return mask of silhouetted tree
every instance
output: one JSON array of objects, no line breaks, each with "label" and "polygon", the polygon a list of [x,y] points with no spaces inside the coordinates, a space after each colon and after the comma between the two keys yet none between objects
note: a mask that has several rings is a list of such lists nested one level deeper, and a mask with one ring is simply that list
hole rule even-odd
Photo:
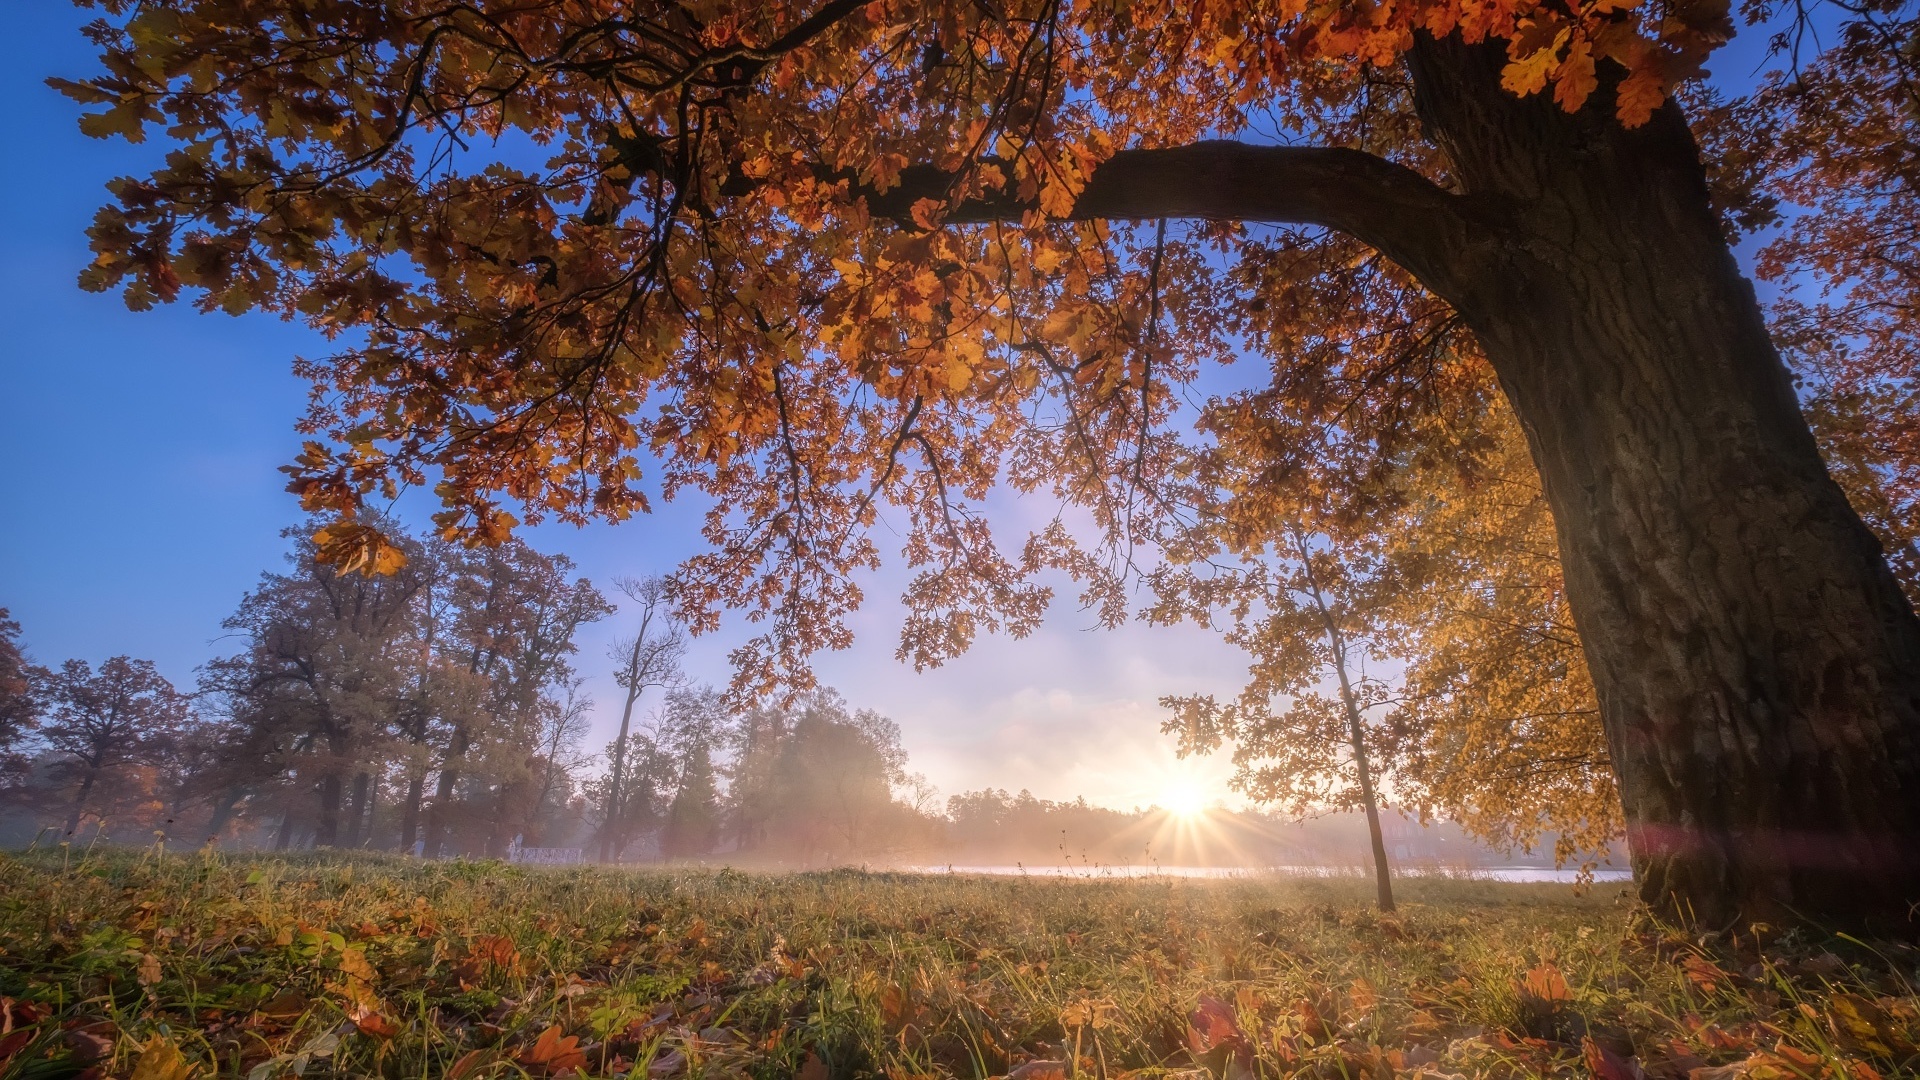
[{"label": "silhouetted tree", "polygon": [[[130,770],[142,766],[153,767],[169,752],[191,716],[188,703],[149,661],[117,656],[102,663],[97,673],[83,660],[69,660],[42,678],[41,695],[48,704],[48,714],[39,736],[55,760],[53,775],[66,790],[67,811],[65,833],[74,834],[87,812],[101,802],[120,805],[132,794],[151,794],[151,784],[126,784]],[[103,782],[116,785],[111,793],[102,793]]]}]

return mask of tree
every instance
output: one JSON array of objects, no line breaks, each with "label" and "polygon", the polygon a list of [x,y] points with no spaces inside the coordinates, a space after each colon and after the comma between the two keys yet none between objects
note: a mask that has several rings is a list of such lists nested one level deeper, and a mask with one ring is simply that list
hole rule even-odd
[{"label": "tree", "polygon": [[20,624],[9,617],[8,609],[0,608],[0,783],[11,785],[26,763],[21,748],[37,727],[41,704],[35,691],[36,671],[26,658],[19,645]]},{"label": "tree", "polygon": [[[1251,679],[1237,701],[1221,705],[1210,695],[1162,698],[1161,704],[1176,713],[1163,727],[1179,736],[1181,753],[1214,751],[1224,740],[1235,742],[1236,785],[1263,802],[1281,802],[1294,814],[1361,808],[1367,822],[1379,909],[1391,912],[1395,907],[1377,797],[1379,749],[1367,713],[1385,701],[1384,688],[1358,671],[1368,646],[1368,564],[1355,565],[1334,552],[1323,537],[1310,537],[1297,525],[1290,527],[1283,549],[1250,575],[1253,581],[1234,581],[1235,592],[1257,590],[1263,612],[1259,619],[1245,619],[1228,637],[1256,656]],[[1331,670],[1338,690],[1331,699],[1317,688]]]},{"label": "tree", "polygon": [[[296,528],[284,532],[293,543],[286,574],[267,573],[223,625],[246,640],[244,651],[208,664],[205,686],[230,701],[230,710],[258,732],[260,754],[248,755],[277,775],[292,769],[314,792],[314,843],[321,846],[358,846],[369,833],[374,772],[400,719],[400,706],[414,680],[409,644],[419,610],[417,600],[440,570],[424,549],[408,540],[406,564],[387,577],[352,573],[318,561],[310,529]],[[292,834],[283,819],[282,840]]]},{"label": "tree", "polygon": [[720,828],[720,807],[715,771],[709,747],[703,744],[694,744],[679,761],[676,788],[663,820],[661,846],[662,854],[669,858],[699,857],[712,852],[717,844]]},{"label": "tree", "polygon": [[437,857],[451,839],[452,820],[463,778],[479,797],[468,823],[486,826],[484,833],[466,841],[491,855],[502,852],[528,806],[523,789],[533,779],[526,767],[536,748],[545,694],[571,683],[575,634],[582,625],[597,620],[613,610],[587,579],[568,579],[574,564],[563,556],[542,554],[516,538],[493,545],[449,554],[450,627],[442,646],[482,688],[479,711],[453,724],[426,822],[427,853]]},{"label": "tree", "polygon": [[735,737],[738,751],[731,765],[728,804],[741,848],[770,850],[782,859],[808,861],[826,857],[848,860],[883,853],[911,838],[909,825],[918,812],[896,798],[896,789],[924,798],[915,786],[919,778],[908,776],[898,725],[872,710],[853,711],[840,695],[822,687],[801,696],[785,708],[762,708],[741,719]]},{"label": "tree", "polygon": [[[292,486],[310,508],[349,515],[322,534],[322,552],[343,565],[392,566],[396,552],[355,515],[364,497],[435,471],[449,533],[497,542],[525,515],[619,519],[647,506],[641,448],[660,456],[666,495],[692,485],[715,496],[707,552],[681,568],[675,592],[696,629],[730,605],[770,620],[740,656],[741,691],[807,683],[806,654],[846,642],[847,574],[878,559],[866,530],[882,502],[905,508],[912,584],[903,656],[936,663],[987,630],[1028,631],[1045,611],[1047,569],[1074,572],[1107,619],[1125,618],[1129,553],[1183,523],[1162,490],[1179,447],[1168,422],[1185,386],[1240,345],[1345,339],[1360,346],[1336,367],[1275,371],[1275,409],[1335,413],[1391,466],[1445,386],[1494,377],[1518,418],[1555,524],[1568,601],[1595,689],[1643,895],[1666,912],[1703,921],[1902,918],[1920,883],[1920,624],[1868,528],[1827,472],[1750,285],[1741,277],[1676,90],[1734,30],[1724,1],[1645,6],[1430,0],[1387,6],[1029,0],[1008,6],[869,3],[412,5],[350,0],[313,11],[222,0],[102,1],[104,75],[56,85],[91,105],[83,130],[134,138],[159,125],[181,146],[149,176],[115,182],[83,281],[142,307],[196,288],[204,308],[279,310],[357,343],[302,370],[322,386]],[[1001,483],[1083,504],[1100,535],[1089,545],[1058,525],[1003,553],[974,505]],[[1875,57],[1893,52],[1903,8],[1847,7]],[[1289,146],[1213,140],[1269,126],[1288,131]],[[1202,408],[1202,429],[1230,426],[1234,411]],[[1116,222],[1196,221],[1170,234]]]},{"label": "tree", "polygon": [[612,861],[627,839],[628,818],[619,802],[625,796],[633,705],[649,689],[669,689],[683,681],[680,665],[685,653],[685,641],[668,612],[668,584],[664,578],[627,579],[615,582],[620,591],[639,608],[635,635],[612,646],[610,656],[620,664],[615,679],[626,692],[619,731],[611,749],[611,768],[599,855],[601,862]]},{"label": "tree", "polygon": [[[517,539],[476,553],[402,537],[406,558],[384,575],[364,574],[321,561],[306,528],[293,530],[288,573],[266,575],[226,624],[246,641],[241,652],[206,665],[201,688],[226,714],[212,738],[219,749],[194,779],[222,828],[244,801],[258,811],[276,803],[281,824],[275,844],[291,845],[297,825],[311,815],[314,844],[345,846],[388,844],[406,849],[422,838],[435,856],[451,843],[465,850],[498,853],[513,834],[538,828],[570,770],[583,719],[569,662],[578,628],[608,610],[590,581],[570,578],[570,561],[540,554]],[[383,800],[398,811],[383,820]]]},{"label": "tree", "polygon": [[[45,674],[41,691],[49,713],[39,736],[49,751],[58,757],[57,775],[72,787],[64,830],[71,837],[99,798],[101,782],[126,774],[132,767],[156,765],[190,719],[189,702],[147,661],[115,656],[102,663],[97,673],[84,660],[67,660],[58,670]],[[112,793],[112,802],[122,802],[129,792],[125,789]]]}]

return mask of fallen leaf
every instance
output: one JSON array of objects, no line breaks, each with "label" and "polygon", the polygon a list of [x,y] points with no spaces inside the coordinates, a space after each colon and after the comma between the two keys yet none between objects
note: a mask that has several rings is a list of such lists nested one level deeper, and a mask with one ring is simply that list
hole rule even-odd
[{"label": "fallen leaf", "polygon": [[1012,1070],[1007,1076],[1007,1080],[1064,1080],[1067,1074],[1067,1065],[1064,1061],[1043,1059],[1030,1061]]},{"label": "fallen leaf", "polygon": [[369,1009],[357,1009],[352,1018],[357,1029],[365,1034],[383,1039],[392,1039],[400,1030],[397,1024],[377,1011]]},{"label": "fallen leaf", "polygon": [[286,988],[258,1007],[257,1012],[264,1016],[276,1018],[287,1018],[296,1017],[305,1013],[309,1006],[309,1001],[302,991],[294,988]]},{"label": "fallen leaf", "polygon": [[449,1069],[446,1075],[447,1080],[461,1080],[493,1056],[493,1052],[485,1049],[477,1049],[468,1052],[460,1057]]},{"label": "fallen leaf", "polygon": [[77,1059],[83,1062],[90,1063],[112,1054],[115,1045],[116,1026],[110,1022],[103,1022],[73,1029],[65,1033],[64,1040]]},{"label": "fallen leaf", "polygon": [[144,1046],[134,1066],[129,1080],[189,1080],[198,1070],[198,1064],[187,1061],[176,1046],[164,1036],[157,1034]]},{"label": "fallen leaf", "polygon": [[556,1075],[573,1071],[583,1071],[587,1064],[586,1056],[579,1050],[579,1039],[575,1036],[562,1036],[560,1027],[556,1025],[548,1028],[542,1033],[531,1048],[515,1059],[526,1066],[543,1069],[549,1074]]},{"label": "fallen leaf", "polygon": [[1584,1062],[1596,1080],[1644,1080],[1646,1073],[1637,1063],[1628,1058],[1624,1058],[1589,1038],[1584,1038],[1582,1042]]}]

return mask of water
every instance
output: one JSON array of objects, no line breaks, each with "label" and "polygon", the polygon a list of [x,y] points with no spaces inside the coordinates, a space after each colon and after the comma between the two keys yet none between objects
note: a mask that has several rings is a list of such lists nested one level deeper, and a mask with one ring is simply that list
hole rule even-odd
[{"label": "water", "polygon": [[[1328,877],[1370,875],[1368,868],[1307,865],[1257,868],[1087,864],[1046,866],[1009,864],[1005,865],[930,865],[902,867],[905,871],[929,874],[964,874],[1080,878],[1090,879],[1162,877],[1208,879],[1254,879],[1275,876]],[[1497,866],[1489,867],[1411,867],[1394,869],[1395,877],[1436,876],[1515,882],[1575,883],[1579,877],[1577,869],[1521,866]],[[1630,882],[1630,870],[1602,868],[1593,873],[1594,882]]]}]

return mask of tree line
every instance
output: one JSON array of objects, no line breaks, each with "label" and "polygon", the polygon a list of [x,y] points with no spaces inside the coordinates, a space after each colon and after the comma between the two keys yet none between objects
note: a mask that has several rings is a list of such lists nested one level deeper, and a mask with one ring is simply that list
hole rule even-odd
[{"label": "tree line", "polygon": [[[317,847],[394,850],[428,856],[503,856],[512,844],[580,847],[601,860],[700,856],[719,850],[779,850],[804,860],[870,856],[929,835],[931,789],[908,773],[897,724],[819,689],[785,706],[738,710],[683,671],[685,643],[658,579],[616,581],[634,628],[608,655],[625,697],[619,734],[598,754],[587,748],[592,702],[583,694],[577,632],[618,610],[565,556],[540,553],[520,540],[471,549],[381,523],[401,540],[406,562],[383,576],[350,571],[318,560],[311,524],[288,529],[286,567],[262,576],[222,624],[231,648],[198,669],[196,686],[177,688],[150,661],[124,656],[39,667],[22,650],[20,625],[0,609],[0,791],[12,840],[50,832],[66,838],[135,841],[160,835],[282,850]],[[640,718],[634,708],[649,690],[661,702]]]}]

